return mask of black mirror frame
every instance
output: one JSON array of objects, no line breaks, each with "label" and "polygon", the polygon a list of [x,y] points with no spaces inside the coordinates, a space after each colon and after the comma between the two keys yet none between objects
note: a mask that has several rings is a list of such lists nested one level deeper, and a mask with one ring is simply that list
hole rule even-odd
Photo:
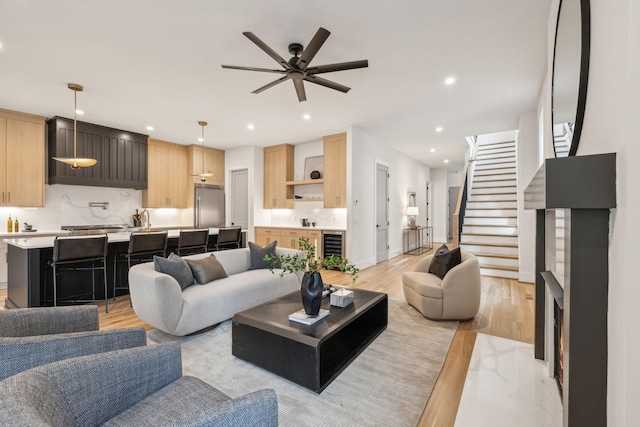
[{"label": "black mirror frame", "polygon": [[[581,8],[581,33],[580,74],[578,88],[578,96],[576,117],[572,139],[568,156],[576,156],[577,150],[583,125],[586,103],[589,70],[590,48],[590,4],[589,0],[579,0]],[[553,78],[555,71],[555,60],[558,29],[563,0],[559,0],[558,15],[556,21],[556,25],[554,41],[554,49],[552,71],[551,96],[551,136],[553,142],[553,103],[554,85]],[[557,157],[555,150],[555,144],[552,144],[554,148],[554,155]]]}]

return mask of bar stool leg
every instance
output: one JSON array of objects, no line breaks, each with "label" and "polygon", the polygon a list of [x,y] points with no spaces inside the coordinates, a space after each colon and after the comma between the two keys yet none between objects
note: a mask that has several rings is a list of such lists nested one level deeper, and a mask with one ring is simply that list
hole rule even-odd
[{"label": "bar stool leg", "polygon": [[53,267],[53,306],[56,307],[57,305],[57,283],[56,276],[57,278],[56,271],[56,266],[54,262]]},{"label": "bar stool leg", "polygon": [[[107,271],[106,273],[107,268],[107,264],[106,257],[104,257],[103,260],[103,268],[104,284],[104,288],[105,296],[104,294],[105,306],[105,313],[108,313],[108,290]],[[114,296],[115,298],[115,293]]]}]

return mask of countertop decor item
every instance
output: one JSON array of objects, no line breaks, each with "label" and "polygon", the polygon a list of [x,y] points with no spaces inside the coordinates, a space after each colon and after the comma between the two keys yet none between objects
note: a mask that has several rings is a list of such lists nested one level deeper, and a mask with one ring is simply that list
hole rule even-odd
[{"label": "countertop decor item", "polygon": [[320,179],[321,177],[321,175],[319,171],[315,170],[310,173],[310,178],[313,180]]},{"label": "countertop decor item", "polygon": [[97,160],[92,158],[78,158],[77,155],[77,92],[83,91],[83,87],[79,84],[69,83],[68,88],[74,91],[74,131],[73,136],[74,158],[61,158],[53,157],[54,160],[70,165],[72,169],[78,169],[81,167],[89,167],[95,165],[97,162]]},{"label": "countertop decor item", "polygon": [[319,269],[337,269],[344,273],[350,274],[354,285],[357,278],[359,269],[345,258],[341,258],[335,255],[319,260],[316,254],[316,247],[305,237],[299,237],[299,250],[305,253],[303,257],[298,254],[292,255],[265,255],[264,260],[271,263],[271,272],[275,268],[282,268],[281,276],[299,271],[304,272],[301,287],[301,297],[306,313],[310,315],[317,315],[319,311],[322,297],[323,287],[322,279]]}]

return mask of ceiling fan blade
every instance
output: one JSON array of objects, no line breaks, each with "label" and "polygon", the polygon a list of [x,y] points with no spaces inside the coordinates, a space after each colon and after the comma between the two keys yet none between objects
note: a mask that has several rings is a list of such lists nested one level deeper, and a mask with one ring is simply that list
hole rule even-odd
[{"label": "ceiling fan blade", "polygon": [[247,67],[241,66],[221,65],[222,68],[229,69],[241,70],[252,71],[264,72],[273,73],[283,74],[287,72],[284,70],[276,70],[261,68]]},{"label": "ceiling fan blade", "polygon": [[289,76],[285,76],[268,84],[253,91],[252,93],[257,94],[263,92],[263,91],[283,82],[290,79],[290,77]]},{"label": "ceiling fan blade", "polygon": [[324,65],[310,67],[306,69],[307,75],[312,75],[331,72],[338,71],[348,70],[368,67],[368,60],[358,60],[360,61],[355,61]]},{"label": "ceiling fan blade", "polygon": [[296,64],[300,69],[305,70],[307,69],[308,65],[312,60],[329,36],[330,32],[324,28],[320,27],[301,55]]},{"label": "ceiling fan blade", "polygon": [[298,79],[294,79],[293,81],[299,101],[300,102],[306,101],[306,94],[303,82],[303,80]]},{"label": "ceiling fan blade", "polygon": [[350,90],[350,88],[328,80],[323,78],[312,75],[307,75],[303,80],[313,83],[333,89],[346,93]]},{"label": "ceiling fan blade", "polygon": [[283,58],[251,32],[244,32],[243,34],[253,42],[260,48],[277,62],[282,65],[286,69],[292,69],[291,65]]}]

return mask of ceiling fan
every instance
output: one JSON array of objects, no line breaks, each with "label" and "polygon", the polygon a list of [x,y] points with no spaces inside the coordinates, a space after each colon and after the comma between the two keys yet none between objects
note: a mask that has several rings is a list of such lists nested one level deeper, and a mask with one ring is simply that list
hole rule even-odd
[{"label": "ceiling fan", "polygon": [[305,50],[300,43],[293,43],[289,45],[289,53],[294,55],[288,62],[251,32],[242,33],[283,67],[283,71],[279,69],[274,70],[270,69],[227,65],[222,65],[222,68],[283,74],[283,77],[255,90],[251,93],[257,94],[287,80],[292,80],[300,103],[306,100],[306,95],[303,80],[346,93],[350,88],[318,76],[318,74],[368,67],[368,60],[363,60],[316,66],[309,65],[330,34],[328,30],[320,27]]}]

